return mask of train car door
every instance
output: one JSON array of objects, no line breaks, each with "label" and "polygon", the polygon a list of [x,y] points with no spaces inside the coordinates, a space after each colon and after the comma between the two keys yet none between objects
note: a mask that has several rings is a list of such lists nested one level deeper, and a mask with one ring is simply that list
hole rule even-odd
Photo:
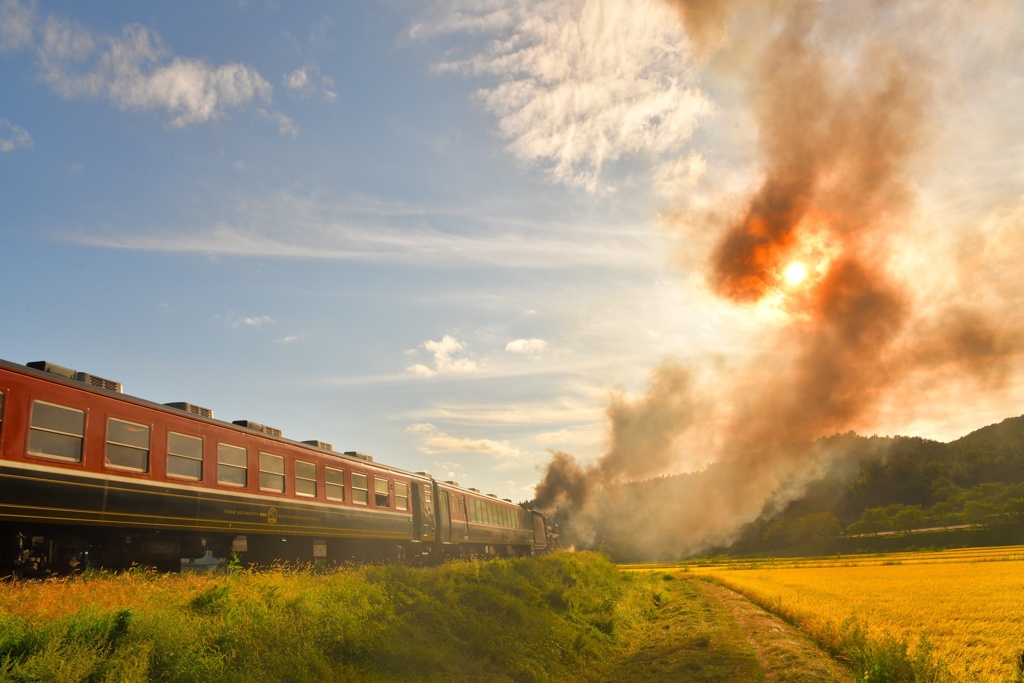
[{"label": "train car door", "polygon": [[547,537],[545,519],[541,514],[531,513],[533,519],[534,539],[534,547],[537,549],[542,549],[546,548],[547,542]]},{"label": "train car door", "polygon": [[431,483],[422,483],[412,482],[413,498],[413,510],[414,532],[417,540],[434,540],[436,531],[436,521],[434,513],[434,506]]},{"label": "train car door", "polygon": [[451,540],[451,529],[452,525],[451,521],[449,501],[449,492],[444,490],[439,489],[438,493],[439,525],[439,539],[443,542],[448,544]]}]

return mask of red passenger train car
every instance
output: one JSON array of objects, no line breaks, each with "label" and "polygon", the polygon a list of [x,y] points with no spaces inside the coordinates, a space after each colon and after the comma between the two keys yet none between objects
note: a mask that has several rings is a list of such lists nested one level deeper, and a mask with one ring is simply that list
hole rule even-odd
[{"label": "red passenger train car", "polygon": [[522,555],[543,551],[548,543],[545,517],[518,505],[421,474],[390,467],[357,452],[338,453],[320,441],[299,442],[284,438],[279,430],[248,421],[223,422],[207,409],[186,403],[158,404],[123,394],[121,384],[45,362],[20,365],[0,360],[0,573],[63,573],[87,566],[122,568],[136,564],[171,570],[179,568],[183,558],[240,556],[244,562],[380,560],[436,561],[449,556]]}]

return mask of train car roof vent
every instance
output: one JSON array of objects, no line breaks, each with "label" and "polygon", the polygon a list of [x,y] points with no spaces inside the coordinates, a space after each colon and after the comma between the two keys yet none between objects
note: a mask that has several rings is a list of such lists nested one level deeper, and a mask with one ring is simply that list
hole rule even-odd
[{"label": "train car roof vent", "polygon": [[212,409],[207,408],[184,402],[170,402],[163,405],[192,414],[208,418],[213,418],[214,416]]},{"label": "train car roof vent", "polygon": [[77,372],[72,369],[44,361],[34,361],[26,364],[28,367],[39,370],[65,378],[79,381],[90,385],[96,387],[119,393],[122,393],[123,388],[121,383],[110,380],[82,372]]},{"label": "train car roof vent", "polygon": [[469,488],[468,490],[473,492],[480,493],[480,490],[477,488]]},{"label": "train car roof vent", "polygon": [[334,450],[332,444],[324,442],[317,440],[305,440],[301,443],[329,452],[333,452]]},{"label": "train car roof vent", "polygon": [[424,471],[417,471],[416,474],[421,476],[433,478],[430,472]]},{"label": "train car roof vent", "polygon": [[355,457],[368,462],[375,462],[372,456],[355,451],[345,451],[345,455]]},{"label": "train car roof vent", "polygon": [[34,361],[26,364],[27,367],[56,375],[68,379],[76,379],[78,374],[75,370],[45,361]]},{"label": "train car roof vent", "polygon": [[505,502],[513,503],[512,502],[512,500],[507,498],[505,498],[501,499]]},{"label": "train car roof vent", "polygon": [[497,495],[492,493],[490,493],[486,495],[489,497],[491,497],[497,499]]},{"label": "train car roof vent", "polygon": [[459,486],[459,483],[452,480],[445,480],[444,483],[449,484],[455,486]]},{"label": "train car roof vent", "polygon": [[233,424],[237,425],[272,436],[281,437],[283,432],[279,429],[278,429],[261,424],[246,420],[234,420]]},{"label": "train car roof vent", "polygon": [[123,388],[121,383],[82,372],[77,372],[75,379],[81,382],[100,388],[119,393],[123,393]]}]

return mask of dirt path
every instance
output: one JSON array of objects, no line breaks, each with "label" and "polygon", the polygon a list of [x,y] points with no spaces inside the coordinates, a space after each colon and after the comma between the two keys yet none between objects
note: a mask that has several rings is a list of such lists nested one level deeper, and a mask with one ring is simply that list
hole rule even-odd
[{"label": "dirt path", "polygon": [[581,677],[584,681],[654,683],[684,682],[689,683],[853,683],[853,676],[818,649],[796,630],[729,589],[681,574],[664,582],[665,601],[643,633],[634,635],[613,660],[604,663]]},{"label": "dirt path", "polygon": [[719,600],[746,633],[748,642],[754,650],[765,673],[764,682],[769,683],[799,683],[854,682],[854,677],[850,672],[822,652],[801,633],[778,618],[760,608],[738,593],[714,583],[701,581],[702,588]]}]

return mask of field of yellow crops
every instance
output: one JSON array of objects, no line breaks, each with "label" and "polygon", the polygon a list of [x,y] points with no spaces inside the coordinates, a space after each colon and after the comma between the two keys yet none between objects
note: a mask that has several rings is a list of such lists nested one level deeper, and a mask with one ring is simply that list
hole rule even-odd
[{"label": "field of yellow crops", "polygon": [[1024,546],[860,556],[843,556],[798,560],[702,562],[687,568],[691,572],[708,575],[794,621],[813,637],[851,618],[864,625],[871,638],[897,637],[914,646],[924,634],[933,648],[933,656],[944,661],[957,680],[1008,681],[1018,680],[1018,661],[1024,651]]}]

